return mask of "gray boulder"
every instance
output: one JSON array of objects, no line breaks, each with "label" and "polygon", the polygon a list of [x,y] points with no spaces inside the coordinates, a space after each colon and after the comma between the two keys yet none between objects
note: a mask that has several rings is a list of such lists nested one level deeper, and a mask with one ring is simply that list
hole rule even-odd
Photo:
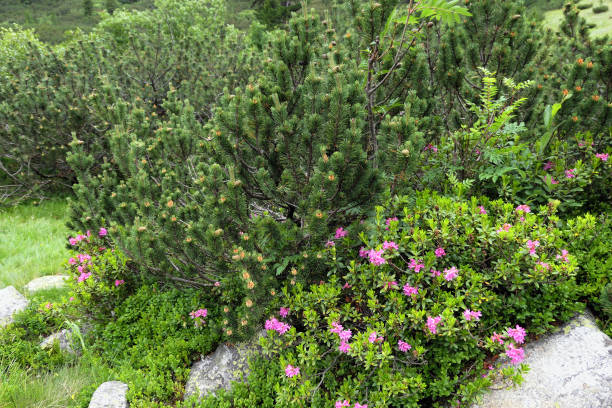
[{"label": "gray boulder", "polygon": [[233,345],[222,344],[212,353],[206,356],[192,366],[191,372],[185,388],[185,399],[196,394],[199,398],[210,394],[214,394],[216,390],[223,388],[227,390],[230,389],[232,381],[236,381],[244,379],[248,376],[248,358],[254,353],[258,352],[259,348],[258,342],[260,337],[265,335],[265,331],[262,331],[250,341]]},{"label": "gray boulder", "polygon": [[68,329],[64,329],[59,332],[54,333],[44,339],[40,344],[40,348],[48,348],[52,347],[55,341],[58,340],[60,350],[70,353],[76,353],[72,346],[73,344],[72,336],[72,332]]},{"label": "gray boulder", "polygon": [[50,276],[45,276],[34,279],[24,286],[26,290],[31,293],[41,290],[65,287],[66,283],[70,276],[64,275],[52,275]]},{"label": "gray boulder", "polygon": [[0,328],[5,326],[13,321],[13,315],[17,312],[24,310],[27,306],[28,302],[25,297],[18,292],[13,286],[9,286],[3,289],[0,289]]},{"label": "gray boulder", "polygon": [[591,314],[581,314],[554,333],[525,346],[525,361],[530,367],[530,371],[524,375],[524,382],[519,386],[512,388],[504,388],[502,384],[496,384],[493,388],[503,388],[488,392],[475,408],[612,408],[612,340],[597,328]]},{"label": "gray boulder", "polygon": [[128,408],[129,406],[126,397],[128,386],[124,383],[117,381],[112,381],[101,384],[95,391],[90,401],[89,408]]}]

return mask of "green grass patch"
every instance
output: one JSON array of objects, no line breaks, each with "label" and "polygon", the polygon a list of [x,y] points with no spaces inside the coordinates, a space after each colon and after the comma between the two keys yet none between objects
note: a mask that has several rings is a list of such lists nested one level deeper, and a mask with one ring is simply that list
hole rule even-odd
[{"label": "green grass patch", "polygon": [[[589,23],[595,24],[595,27],[591,31],[591,36],[596,37],[600,37],[612,34],[612,0],[594,0],[593,6],[608,5],[608,11],[600,13],[594,13],[592,8],[581,10],[580,15],[582,17]],[[563,13],[563,9],[556,9],[544,13],[544,24],[549,27],[556,30],[564,19]]]},{"label": "green grass patch", "polygon": [[23,204],[16,207],[0,209],[0,288],[11,285],[22,291],[25,284],[37,277],[56,274],[63,272],[63,266],[69,254],[66,245],[66,239],[69,233],[66,223],[67,219],[67,203],[63,200],[56,199],[45,201],[41,205]]},{"label": "green grass patch", "polygon": [[59,408],[83,406],[83,401],[89,398],[97,386],[103,382],[113,379],[110,370],[96,361],[84,356],[73,365],[69,365],[52,372],[34,374],[33,372],[20,368],[8,361],[0,361],[0,408]]}]

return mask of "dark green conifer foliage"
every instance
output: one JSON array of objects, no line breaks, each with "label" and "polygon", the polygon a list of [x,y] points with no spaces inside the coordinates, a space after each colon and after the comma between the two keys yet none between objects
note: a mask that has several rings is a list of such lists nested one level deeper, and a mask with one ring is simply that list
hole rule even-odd
[{"label": "dark green conifer foliage", "polygon": [[256,15],[258,20],[269,28],[273,28],[281,24],[285,24],[288,20],[292,12],[298,11],[301,6],[299,1],[295,0],[254,0],[252,5],[256,7]]},{"label": "dark green conifer foliage", "polygon": [[85,16],[91,16],[93,12],[93,0],[83,0],[83,11]]}]

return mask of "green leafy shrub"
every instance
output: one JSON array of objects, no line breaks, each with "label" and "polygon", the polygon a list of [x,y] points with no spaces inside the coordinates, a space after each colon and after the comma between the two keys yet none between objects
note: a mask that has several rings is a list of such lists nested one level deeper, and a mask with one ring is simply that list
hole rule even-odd
[{"label": "green leafy shrub", "polygon": [[[530,336],[542,334],[556,322],[566,320],[583,307],[578,301],[580,293],[576,280],[576,258],[564,250],[563,231],[557,228],[556,204],[542,206],[537,215],[526,205],[517,206],[499,201],[477,200],[463,201],[423,192],[412,198],[397,198],[386,208],[378,207],[376,218],[365,220],[365,231],[357,235],[353,228],[341,229],[331,238],[324,255],[329,262],[330,272],[326,281],[306,288],[301,285],[284,290],[280,313],[267,321],[268,336],[261,342],[271,361],[269,369],[278,369],[274,406],[328,406],[345,400],[374,407],[444,406],[450,403],[466,403],[490,384],[493,377],[501,375],[518,379],[519,371],[490,369],[499,354],[505,353],[517,364],[521,361],[522,326]],[[244,398],[264,404],[264,397],[247,394]],[[238,407],[246,401],[225,396]]]},{"label": "green leafy shrub", "polygon": [[90,318],[103,321],[109,318],[117,305],[135,291],[141,282],[135,267],[121,251],[115,248],[105,228],[101,228],[93,234],[89,231],[85,234],[80,234],[69,239],[69,243],[74,251],[73,255],[68,261],[68,267],[71,278],[70,284],[73,296],[71,300],[80,313]]},{"label": "green leafy shrub", "polygon": [[593,4],[591,3],[579,3],[578,5],[577,3],[577,8],[581,10],[584,10],[593,7]]},{"label": "green leafy shrub", "polygon": [[610,302],[609,292],[612,281],[612,222],[609,212],[598,217],[587,213],[574,219],[568,220],[564,236],[568,244],[568,249],[571,253],[576,255],[578,262],[577,274],[576,278],[583,298],[595,314],[603,328],[608,334],[612,332]]},{"label": "green leafy shrub", "polygon": [[592,11],[594,12],[592,13],[598,14],[606,12],[610,9],[609,8],[607,5],[602,5],[594,7],[593,7]]},{"label": "green leafy shrub", "polygon": [[[97,328],[96,342],[94,348],[117,374],[118,378],[130,385],[128,397],[132,406],[147,407],[156,402],[170,403],[181,399],[192,362],[201,355],[205,355],[212,351],[222,338],[222,311],[217,299],[200,291],[192,289],[162,291],[156,287],[144,286],[115,309],[115,319]],[[192,313],[202,309],[207,309],[207,317],[193,317]]]}]

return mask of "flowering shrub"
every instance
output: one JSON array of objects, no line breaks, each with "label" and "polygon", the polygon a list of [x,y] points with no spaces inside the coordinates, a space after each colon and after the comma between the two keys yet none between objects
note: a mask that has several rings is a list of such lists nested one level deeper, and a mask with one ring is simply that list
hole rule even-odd
[{"label": "flowering shrub", "polygon": [[[356,237],[348,227],[348,234],[324,250],[331,270],[327,281],[307,288],[298,285],[283,292],[283,309],[267,320],[268,337],[262,340],[264,351],[280,362],[279,381],[281,385],[276,396],[277,406],[334,406],[402,407],[434,406],[469,401],[498,375],[517,377],[523,369],[523,345],[528,335],[542,334],[556,321],[567,319],[582,306],[577,302],[578,288],[575,281],[576,259],[566,248],[557,225],[556,204],[534,208],[524,205],[517,206],[499,201],[459,201],[423,191],[410,203],[408,198],[395,199],[386,209],[379,207],[375,219],[364,222],[366,231]],[[511,368],[496,368],[495,360],[500,356],[512,363]]]},{"label": "flowering shrub", "polygon": [[84,313],[98,319],[104,319],[108,317],[117,304],[132,292],[137,282],[137,276],[134,269],[125,255],[119,250],[114,248],[107,229],[101,226],[95,234],[90,231],[69,238],[69,244],[74,252],[68,260],[68,268],[72,278],[70,285],[73,292],[70,301]]}]

